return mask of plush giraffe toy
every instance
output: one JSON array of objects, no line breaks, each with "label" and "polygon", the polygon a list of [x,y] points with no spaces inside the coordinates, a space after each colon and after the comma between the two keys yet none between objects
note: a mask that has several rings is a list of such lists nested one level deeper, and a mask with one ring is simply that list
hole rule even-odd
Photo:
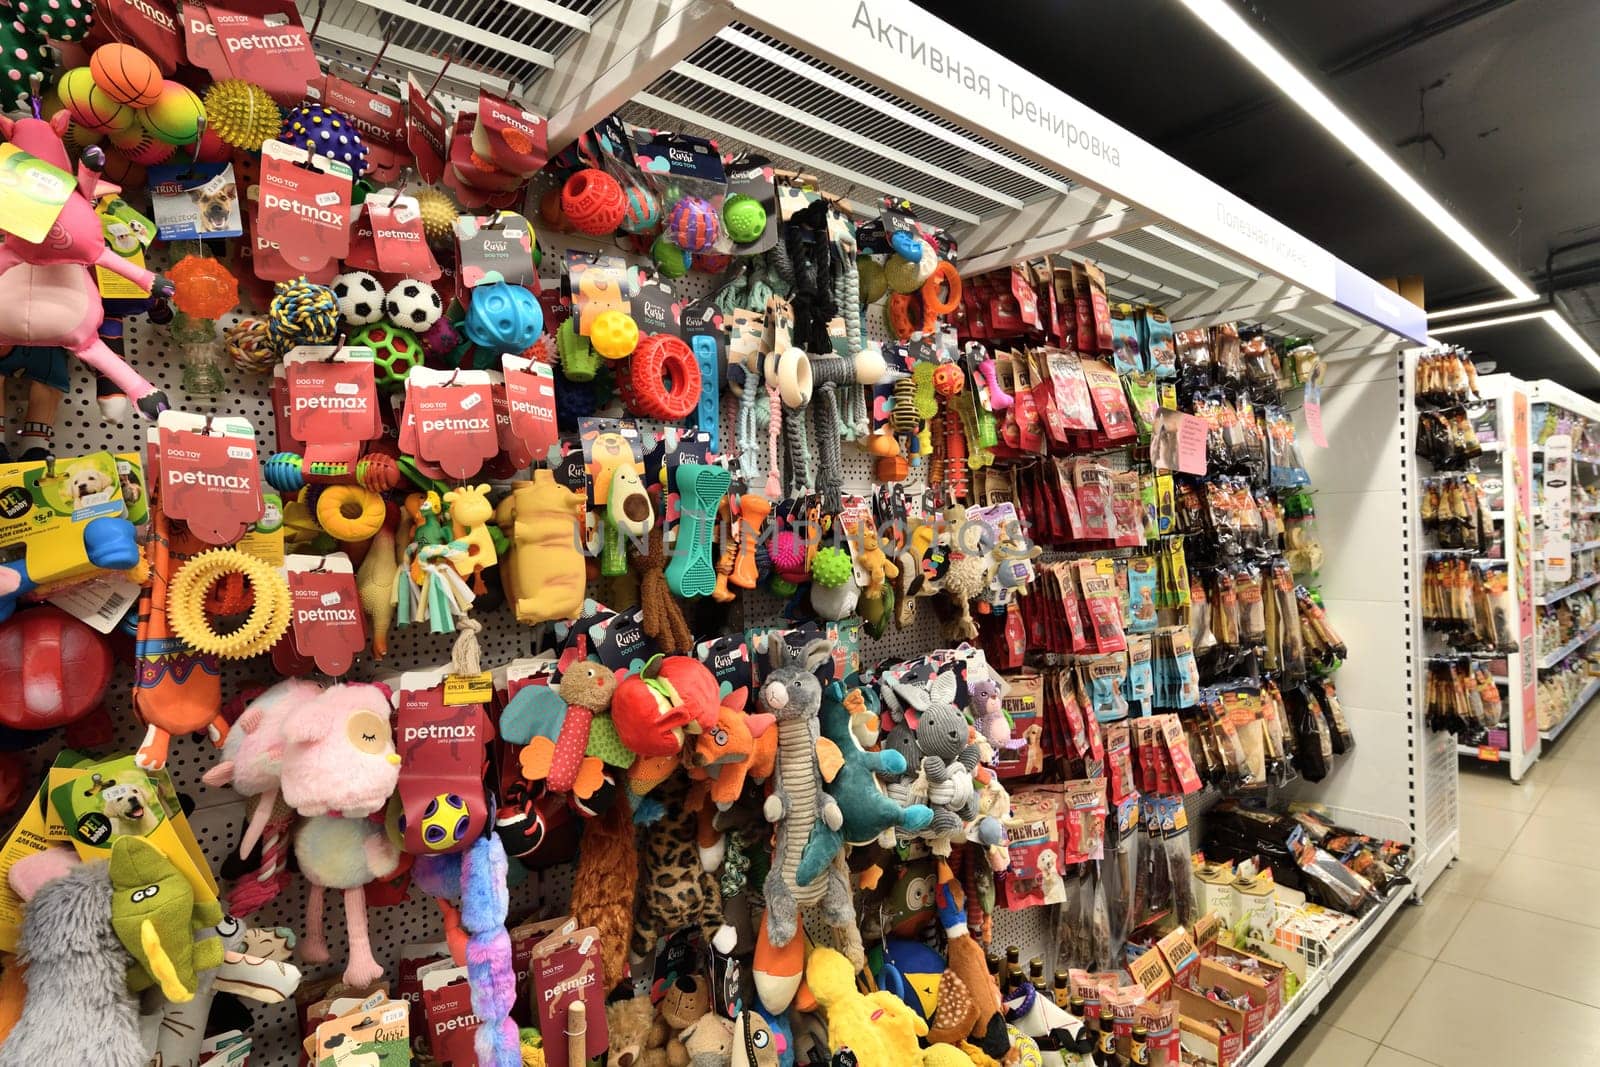
[{"label": "plush giraffe toy", "polygon": [[[171,296],[176,289],[170,281],[128,261],[108,247],[93,203],[97,195],[119,191],[99,178],[105,155],[96,145],[84,149],[76,174],[76,185],[43,241],[34,243],[9,232],[0,248],[0,345],[57,346],[69,350],[124,392],[146,417],[154,418],[168,406],[166,397],[104,344],[99,335],[104,313],[93,268],[105,268],[157,297]],[[0,115],[0,135],[21,150],[67,173],[73,172],[63,140],[70,113],[64,109],[47,121],[37,117],[11,118]]]}]

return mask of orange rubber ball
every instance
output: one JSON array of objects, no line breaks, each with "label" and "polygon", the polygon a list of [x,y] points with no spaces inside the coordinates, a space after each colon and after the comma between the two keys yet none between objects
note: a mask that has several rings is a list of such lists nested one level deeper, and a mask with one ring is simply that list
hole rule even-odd
[{"label": "orange rubber ball", "polygon": [[171,302],[180,311],[192,318],[208,320],[216,320],[236,309],[239,303],[239,291],[237,278],[217,259],[192,254],[184,257],[166,273],[176,288]]}]

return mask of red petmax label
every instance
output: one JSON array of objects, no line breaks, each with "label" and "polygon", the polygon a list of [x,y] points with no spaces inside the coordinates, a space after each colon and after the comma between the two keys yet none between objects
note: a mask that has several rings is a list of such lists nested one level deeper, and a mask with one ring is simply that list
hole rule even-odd
[{"label": "red petmax label", "polygon": [[547,1063],[571,1063],[568,1051],[567,1026],[571,1005],[580,1001],[586,1006],[587,1036],[583,1059],[594,1059],[607,1049],[608,1037],[604,1010],[605,984],[601,977],[600,942],[599,932],[592,926],[566,933],[557,933],[535,947],[532,963],[537,1026],[544,1037]]},{"label": "red petmax label", "polygon": [[547,163],[546,123],[542,118],[505,99],[480,89],[478,117],[478,131],[481,135],[473,140],[485,142],[495,165],[515,175],[530,176]]},{"label": "red petmax label", "polygon": [[[188,60],[192,64],[208,71],[219,77],[231,77],[231,72],[221,46],[207,4],[192,0],[183,8],[183,39]],[[219,75],[214,74],[219,70],[229,72]]]},{"label": "red petmax label", "polygon": [[378,182],[395,181],[412,158],[406,144],[405,106],[399,98],[371,90],[332,75],[326,75],[320,84],[309,85],[307,95],[344,114],[361,134],[368,148],[368,176]]},{"label": "red petmax label", "polygon": [[282,451],[304,452],[304,442],[294,437],[291,428],[291,405],[286,374],[274,373],[270,389],[270,398],[274,419],[275,440]]},{"label": "red petmax label", "polygon": [[305,97],[307,85],[320,79],[321,73],[308,33],[301,24],[298,10],[292,0],[213,0],[207,7],[227,69],[207,68],[214,78],[237,77],[254,83],[265,89],[282,107],[298,106]]},{"label": "red petmax label", "polygon": [[[417,370],[413,370],[407,391],[406,418],[414,421],[416,455],[426,461],[436,464],[453,479],[466,479],[476,474],[487,460],[499,451],[499,437],[495,422],[492,387],[487,374],[467,372],[442,375],[447,380],[458,377],[463,381],[430,386],[417,382]],[[470,376],[474,379],[470,384],[465,380]]]},{"label": "red petmax label", "polygon": [[263,517],[264,508],[254,436],[214,435],[162,428],[162,505],[169,518],[183,521],[198,538],[210,545],[230,545]]},{"label": "red petmax label", "polygon": [[424,181],[431,183],[440,181],[447,152],[447,127],[445,114],[428,99],[427,93],[412,76],[408,76],[406,104],[406,146],[413,155],[418,173]]},{"label": "red petmax label", "polygon": [[382,427],[371,352],[365,349],[318,347],[299,347],[287,355],[286,368],[290,405],[290,430],[294,439],[308,444],[361,442],[379,437]]},{"label": "red petmax label", "polygon": [[358,653],[365,649],[367,640],[366,625],[350,561],[342,552],[325,557],[289,556],[286,565],[292,612],[291,625],[296,647],[301,654],[312,658],[321,672],[337,677],[348,671]]},{"label": "red petmax label", "polygon": [[488,744],[493,733],[482,704],[447,705],[442,683],[420,689],[403,679],[397,721],[396,746],[402,760],[397,791],[402,803],[405,850],[418,856],[463,851],[479,836],[488,815],[482,782]]},{"label": "red petmax label", "polygon": [[306,271],[327,266],[330,260],[343,258],[349,250],[351,177],[348,168],[321,155],[311,156],[307,167],[308,154],[275,139],[264,144],[257,225],[260,236],[277,243],[280,257]]},{"label": "red petmax label", "polygon": [[400,197],[385,203],[366,202],[363,215],[372,233],[377,271],[430,281],[439,277],[442,271],[427,243],[422,219],[414,198]]},{"label": "red petmax label", "polygon": [[523,468],[547,456],[550,447],[558,443],[559,433],[556,421],[553,370],[549,365],[521,357],[503,356],[504,388],[508,416],[501,439],[502,447],[516,467]]},{"label": "red petmax label", "polygon": [[152,58],[165,76],[173,75],[184,55],[176,8],[169,0],[101,0],[95,7],[95,16],[108,30],[114,39],[136,46]]},{"label": "red petmax label", "polygon": [[441,1063],[455,1067],[472,1067],[477,1064],[474,1041],[481,1019],[473,1012],[467,968],[433,963],[421,969],[423,1009],[432,1057]]}]

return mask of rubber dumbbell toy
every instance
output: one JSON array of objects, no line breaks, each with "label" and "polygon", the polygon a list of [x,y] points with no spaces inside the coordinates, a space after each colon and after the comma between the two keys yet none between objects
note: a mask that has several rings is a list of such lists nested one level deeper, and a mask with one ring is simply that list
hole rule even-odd
[{"label": "rubber dumbbell toy", "polygon": [[679,529],[674,554],[666,569],[665,576],[669,587],[674,594],[687,598],[709,596],[714,592],[717,578],[712,548],[712,539],[717,511],[731,484],[731,476],[725,468],[694,463],[682,463],[676,470],[676,484],[679,495]]}]

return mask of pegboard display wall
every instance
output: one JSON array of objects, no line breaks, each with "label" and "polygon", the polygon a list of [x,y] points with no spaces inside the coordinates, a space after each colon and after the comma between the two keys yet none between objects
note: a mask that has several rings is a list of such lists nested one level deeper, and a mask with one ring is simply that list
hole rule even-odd
[{"label": "pegboard display wall", "polygon": [[[183,361],[167,330],[140,317],[126,320],[125,352],[128,362],[166,393],[174,408],[205,414],[229,414],[247,417],[256,428],[261,458],[276,451],[269,378],[225,366],[226,391],[214,400],[189,397],[182,386]],[[202,737],[175,736],[168,767],[180,792],[195,800],[192,827],[214,871],[220,873],[235,849],[248,812],[245,803],[231,788],[211,789],[200,778],[217,761],[216,751]],[[144,453],[146,428],[143,422],[106,423],[100,415],[91,374],[84,365],[71,361],[71,385],[57,420],[56,453],[63,457],[101,450]],[[392,972],[401,945],[440,940],[440,916],[431,899],[416,891],[400,905],[368,909],[373,954]],[[415,626],[392,630],[389,654],[381,664],[360,655],[347,679],[362,680],[448,663],[454,634],[436,634]],[[256,1051],[250,1062],[266,1067],[291,1067],[298,1062],[297,1029],[291,1004],[254,1007]],[[556,915],[565,912],[574,868],[569,864],[530,874],[512,890],[511,917]],[[131,639],[118,637],[117,669],[107,696],[107,709],[117,729],[111,752],[126,753],[136,749],[144,732],[131,711],[132,667]],[[911,626],[876,640],[862,634],[862,661],[910,658],[942,644],[930,610],[920,610]],[[483,615],[480,642],[485,666],[496,666],[530,653],[535,633],[503,610]],[[277,901],[248,918],[252,926],[284,926],[299,932],[304,922],[305,884],[297,878]],[[267,686],[277,679],[266,659],[226,664],[223,675],[224,701],[249,688]],[[336,892],[326,908],[328,942],[335,958],[327,965],[303,968],[308,979],[337,974],[343,969],[344,917]],[[741,597],[737,625],[779,625],[782,600],[761,591]],[[844,491],[862,493],[872,490],[872,457],[846,443],[841,448]],[[718,279],[694,272],[675,284],[687,300],[708,296]],[[30,780],[38,781],[61,747],[54,739],[29,753]],[[6,393],[7,430],[20,427],[26,387],[15,383]],[[554,286],[561,248],[544,244],[543,283]],[[887,336],[880,308],[869,309],[868,337],[881,343]],[[721,431],[725,447],[731,448],[734,434],[729,407],[725,403]],[[1037,932],[1020,943],[1030,944],[1043,935]],[[604,602],[604,587],[590,590]],[[1043,915],[1021,917],[1036,925]]]}]

